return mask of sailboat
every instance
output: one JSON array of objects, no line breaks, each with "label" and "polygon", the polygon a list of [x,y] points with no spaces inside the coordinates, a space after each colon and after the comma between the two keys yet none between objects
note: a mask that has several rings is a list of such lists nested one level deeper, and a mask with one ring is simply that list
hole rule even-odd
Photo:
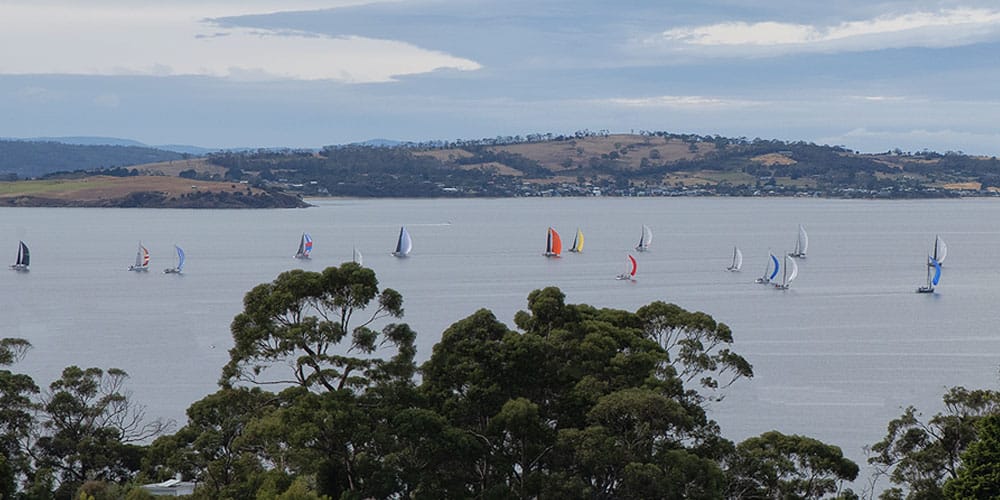
[{"label": "sailboat", "polygon": [[353,255],[352,259],[354,263],[358,264],[359,266],[363,266],[363,257],[360,251],[356,248],[354,248],[353,251]]},{"label": "sailboat", "polygon": [[787,290],[790,286],[793,280],[797,277],[798,269],[795,258],[790,255],[786,255],[785,260],[785,264],[781,283],[774,283],[775,288],[783,290]]},{"label": "sailboat", "polygon": [[932,293],[935,291],[935,287],[939,282],[941,275],[941,266],[939,261],[933,256],[928,256],[927,275],[927,281],[925,286],[922,286],[917,289],[917,293]]},{"label": "sailboat", "polygon": [[170,274],[181,274],[185,261],[185,256],[184,252],[181,247],[175,245],[175,249],[177,254],[177,263],[176,267],[164,269],[163,273]]},{"label": "sailboat", "polygon": [[[948,248],[943,239],[936,235],[934,245],[931,257],[938,262],[939,265],[943,265],[945,259],[947,255]],[[928,267],[933,267],[929,260]]]},{"label": "sailboat", "polygon": [[550,226],[547,233],[547,242],[545,252],[542,254],[547,257],[559,257],[562,251],[561,239],[558,233]]},{"label": "sailboat", "polygon": [[301,237],[299,246],[297,252],[294,256],[294,258],[301,259],[309,259],[313,246],[313,242],[310,235],[307,233],[303,233]]},{"label": "sailboat", "polygon": [[147,249],[142,244],[140,240],[137,250],[134,264],[128,267],[128,271],[144,272],[148,271],[150,260],[150,255]]},{"label": "sailboat", "polygon": [[629,280],[634,281],[637,270],[637,263],[635,259],[632,255],[627,255],[626,258],[624,271],[615,278],[621,280]]},{"label": "sailboat", "polygon": [[780,265],[778,259],[773,253],[769,252],[769,258],[763,275],[755,280],[756,283],[763,284],[770,283],[775,277],[780,269]]},{"label": "sailboat", "polygon": [[803,226],[800,223],[799,228],[799,232],[794,251],[788,254],[789,256],[797,258],[806,258],[806,254],[808,245],[808,236]]},{"label": "sailboat", "polygon": [[20,272],[25,272],[29,270],[30,258],[30,253],[28,247],[23,241],[19,241],[18,251],[15,263],[9,268]]},{"label": "sailboat", "polygon": [[408,256],[412,249],[412,240],[409,234],[405,228],[405,226],[401,226],[396,248],[392,253],[393,256],[402,258]]},{"label": "sailboat", "polygon": [[741,250],[737,247],[734,246],[733,257],[732,264],[726,269],[731,272],[736,272],[740,271],[742,266],[743,260],[743,256]]},{"label": "sailboat", "polygon": [[568,252],[578,253],[582,252],[584,244],[584,236],[582,230],[578,229],[572,245]]},{"label": "sailboat", "polygon": [[652,232],[648,225],[642,224],[642,233],[639,242],[635,248],[638,251],[642,252],[647,251],[651,243],[652,239]]}]

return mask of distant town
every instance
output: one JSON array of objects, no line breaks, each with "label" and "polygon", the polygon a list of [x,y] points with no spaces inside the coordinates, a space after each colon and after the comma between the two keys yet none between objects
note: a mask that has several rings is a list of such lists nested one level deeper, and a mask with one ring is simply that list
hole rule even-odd
[{"label": "distant town", "polygon": [[907,152],[895,150],[875,154],[855,152],[842,147],[799,142],[654,132],[621,134],[583,130],[570,135],[540,134],[472,140],[396,143],[389,141],[324,147],[318,150],[270,149],[204,152],[190,149],[173,151],[134,145],[73,145],[50,141],[0,141],[0,176],[8,181],[0,189],[0,204],[29,206],[48,205],[101,206],[218,207],[246,208],[299,205],[294,198],[325,197],[454,197],[671,196],[810,197],[890,199],[1000,196],[1000,159],[966,155],[961,152]]}]

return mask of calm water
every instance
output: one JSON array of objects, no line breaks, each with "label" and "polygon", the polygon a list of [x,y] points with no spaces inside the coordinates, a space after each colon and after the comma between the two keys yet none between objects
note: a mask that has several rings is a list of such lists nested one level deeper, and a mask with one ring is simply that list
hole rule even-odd
[{"label": "calm water", "polygon": [[[26,240],[32,251],[31,273],[0,275],[3,313],[0,317],[0,336],[26,337],[35,347],[18,367],[46,386],[67,365],[123,368],[132,375],[130,389],[151,415],[183,421],[186,406],[213,391],[230,344],[229,324],[248,289],[298,265],[315,271],[350,259],[355,245],[383,284],[404,294],[407,321],[419,332],[419,360],[425,360],[444,328],[481,307],[489,308],[509,324],[531,290],[550,285],[560,286],[569,301],[631,310],[657,299],[708,312],[734,329],[736,350],[753,362],[756,378],[735,384],[712,410],[727,436],[736,441],[771,429],[808,435],[842,446],[849,457],[863,463],[863,446],[881,439],[887,422],[912,403],[929,414],[941,409],[940,397],[949,386],[996,387],[1000,337],[994,326],[1000,301],[1000,273],[991,259],[1000,247],[1000,203],[988,200],[932,201],[859,201],[784,199],[321,200],[318,207],[302,210],[232,211],[0,208],[0,250],[7,248],[13,263],[18,238]],[[764,268],[768,248],[778,253],[792,250],[799,222],[810,232],[809,254],[792,289],[783,292],[752,283]],[[924,259],[938,233],[951,247],[937,295],[914,294],[925,278]],[[556,259],[541,258],[547,226],[560,230],[567,248],[578,225],[586,235],[585,252]],[[613,280],[646,223],[655,231],[652,251],[637,255],[639,269],[636,283]],[[140,238],[151,251],[155,273],[126,272]],[[408,260],[390,257],[400,223],[408,226],[415,249]],[[312,262],[292,260],[301,231],[311,232],[315,245]],[[162,275],[162,268],[172,266],[175,241],[189,256],[184,276]],[[735,243],[745,254],[743,273],[725,273]]]}]

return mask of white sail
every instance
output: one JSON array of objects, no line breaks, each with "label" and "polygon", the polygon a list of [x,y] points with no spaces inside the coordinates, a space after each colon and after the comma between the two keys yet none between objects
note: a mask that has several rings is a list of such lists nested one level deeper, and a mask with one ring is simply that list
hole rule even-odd
[{"label": "white sail", "polygon": [[404,227],[401,228],[396,248],[392,255],[399,257],[405,257],[412,251],[412,240],[404,225]]},{"label": "white sail", "polygon": [[799,224],[799,231],[795,246],[795,249],[790,255],[794,257],[804,258],[806,256],[808,245],[808,236],[805,229],[803,225]]},{"label": "white sail", "polygon": [[794,258],[786,256],[786,264],[787,275],[784,281],[784,286],[789,286],[792,282],[796,278],[798,273],[798,269],[796,261]]},{"label": "white sail", "polygon": [[651,230],[648,225],[642,224],[642,233],[638,244],[635,248],[639,251],[646,251],[651,244],[653,235]]},{"label": "white sail", "polygon": [[732,264],[726,269],[734,272],[740,270],[742,266],[743,260],[743,255],[741,251],[738,247],[734,247],[733,258]]},{"label": "white sail", "polygon": [[361,253],[358,249],[354,248],[353,251],[353,262],[357,263],[359,266],[363,266],[363,257]]},{"label": "white sail", "polygon": [[935,241],[934,250],[932,255],[939,264],[943,264],[947,255],[948,248],[946,244],[943,239],[936,235]]}]

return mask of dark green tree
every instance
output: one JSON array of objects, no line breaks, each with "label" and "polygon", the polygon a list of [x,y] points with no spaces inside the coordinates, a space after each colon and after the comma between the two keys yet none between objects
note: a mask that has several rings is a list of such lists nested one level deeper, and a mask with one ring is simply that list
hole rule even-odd
[{"label": "dark green tree", "polygon": [[145,408],[134,401],[123,385],[129,376],[119,369],[82,368],[71,366],[64,369],[60,379],[51,383],[42,403],[41,435],[33,445],[38,468],[52,471],[58,485],[56,498],[69,498],[86,480],[116,482],[128,481],[139,469],[142,451],[136,443],[158,436],[172,424],[157,420],[145,421]]},{"label": "dark green tree", "polygon": [[[4,369],[0,373],[0,498],[14,498],[22,481],[31,473],[31,463],[26,444],[36,423],[34,413],[37,406],[33,401],[33,396],[38,393],[39,389],[31,377]],[[26,340],[13,338],[2,338],[0,342],[0,366],[9,366],[21,360],[31,345]]]},{"label": "dark green tree", "polygon": [[[391,345],[397,349],[396,360],[403,362],[414,354],[412,330],[398,325],[389,325],[379,332],[369,327],[378,320],[387,317],[400,317],[403,313],[401,295],[392,289],[379,290],[374,271],[349,262],[337,267],[329,267],[320,273],[298,270],[283,272],[273,282],[256,286],[244,297],[244,311],[235,317],[231,327],[235,346],[230,351],[230,362],[224,367],[222,383],[228,385],[241,381],[256,384],[292,384],[325,391],[365,387],[387,363],[372,355],[382,346]],[[350,324],[355,315],[370,311],[369,316],[358,326]],[[283,365],[292,364],[292,373],[282,376],[274,367]]]},{"label": "dark green tree", "polygon": [[962,455],[962,464],[956,477],[945,482],[943,489],[944,497],[957,500],[972,499],[1000,498],[1000,414],[990,414],[981,418],[977,423],[978,439],[970,444]]},{"label": "dark green tree", "polygon": [[234,388],[221,390],[194,403],[187,410],[188,423],[176,433],[156,439],[149,448],[143,462],[144,476],[160,481],[179,475],[199,482],[198,495],[203,498],[250,498],[266,479],[265,473],[268,467],[282,471],[287,462],[283,450],[267,449],[268,440],[261,437],[258,421],[265,419],[278,405],[277,395],[255,388]]},{"label": "dark green tree", "polygon": [[760,498],[789,499],[818,499],[830,494],[840,493],[849,494],[849,490],[842,493],[843,481],[853,481],[859,473],[859,465],[844,457],[839,447],[828,445],[814,439],[797,435],[786,435],[776,431],[771,431],[756,437],[747,439],[736,446],[735,452],[726,460],[728,480],[727,499],[756,499]]},{"label": "dark green tree", "polygon": [[978,436],[976,424],[983,416],[1000,413],[1000,393],[990,390],[969,390],[959,386],[949,390],[944,396],[945,411],[937,414],[925,422],[914,407],[908,407],[900,417],[889,422],[885,438],[871,446],[868,462],[876,468],[873,483],[885,476],[896,486],[885,491],[881,497],[887,499],[904,498],[912,500],[921,499],[942,498],[942,487],[945,481],[957,478],[962,462],[962,454]]},{"label": "dark green tree", "polygon": [[[282,273],[271,283],[257,286],[244,297],[244,311],[233,320],[232,331],[235,345],[223,373],[222,383],[225,388],[239,383],[292,385],[278,395],[276,407],[265,415],[258,414],[249,427],[264,450],[271,450],[267,463],[280,463],[284,470],[315,477],[319,492],[333,496],[387,497],[400,488],[399,467],[382,459],[400,445],[392,436],[392,421],[400,412],[415,405],[415,334],[406,324],[390,324],[375,331],[376,321],[402,315],[402,297],[392,289],[380,290],[373,271],[353,263],[345,263],[318,273],[298,270]],[[282,377],[279,366],[292,365],[291,373]],[[356,325],[352,322],[360,315],[365,317]]]},{"label": "dark green tree", "polygon": [[[710,332],[719,343],[732,342],[728,328],[716,324],[706,315],[692,314],[674,306],[654,303],[639,313],[566,304],[562,292],[553,287],[529,293],[528,309],[514,316],[520,332],[510,330],[484,309],[448,328],[422,371],[424,376],[421,388],[433,410],[441,415],[451,428],[459,429],[473,438],[457,454],[470,458],[460,473],[452,473],[450,485],[465,483],[450,492],[450,496],[516,497],[675,498],[712,498],[722,494],[723,475],[715,462],[733,446],[719,436],[718,426],[707,418],[698,392],[686,389],[678,372],[717,372],[716,341],[663,341],[667,336],[688,338]],[[698,344],[711,350],[707,359],[695,352]],[[738,366],[749,376],[749,363]],[[672,361],[671,350],[677,351],[677,362]],[[706,383],[713,390],[719,385]]]}]

